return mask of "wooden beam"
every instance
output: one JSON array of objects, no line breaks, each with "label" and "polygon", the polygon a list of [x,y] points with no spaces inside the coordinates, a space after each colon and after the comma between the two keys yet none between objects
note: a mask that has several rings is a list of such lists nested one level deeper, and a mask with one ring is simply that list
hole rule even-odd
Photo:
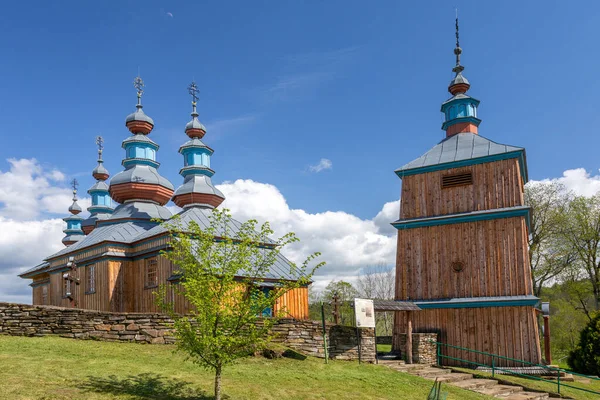
[{"label": "wooden beam", "polygon": [[406,355],[406,363],[408,364],[412,364],[413,362],[412,349],[412,311],[407,311],[407,316],[406,349],[405,347]]}]

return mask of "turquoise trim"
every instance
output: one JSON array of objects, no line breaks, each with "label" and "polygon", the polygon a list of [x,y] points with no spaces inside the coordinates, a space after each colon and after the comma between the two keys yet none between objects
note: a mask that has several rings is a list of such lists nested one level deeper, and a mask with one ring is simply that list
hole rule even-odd
[{"label": "turquoise trim", "polygon": [[458,99],[452,98],[441,104],[441,112],[445,113],[446,110],[451,107],[456,105],[463,104],[468,104],[468,105],[472,104],[476,107],[478,107],[481,101],[472,97],[465,97],[467,98],[462,98]]},{"label": "turquoise trim", "polygon": [[142,140],[138,140],[134,138],[132,138],[132,139],[122,144],[122,148],[126,150],[131,147],[144,148],[148,148],[152,149],[156,151],[159,149],[159,145],[156,143]]},{"label": "turquoise trim", "polygon": [[455,214],[433,217],[404,220],[399,220],[391,224],[398,230],[453,224],[473,222],[504,218],[519,217],[525,217],[527,224],[529,230],[530,228],[530,207],[519,207],[517,208],[502,209],[501,211],[490,210],[489,212],[479,212]]},{"label": "turquoise trim", "polygon": [[195,145],[191,145],[184,147],[179,151],[180,153],[181,154],[185,156],[190,153],[202,154],[202,153],[206,154],[211,155],[215,152],[213,150],[207,146]]},{"label": "turquoise trim", "polygon": [[408,176],[437,171],[445,170],[492,162],[515,158],[519,158],[519,163],[524,174],[523,179],[526,184],[528,180],[528,176],[526,168],[524,150],[510,152],[470,159],[432,165],[405,170],[396,170],[395,172],[401,179],[405,176]]},{"label": "turquoise trim", "polygon": [[88,211],[93,214],[102,213],[106,213],[110,214],[114,212],[114,210],[111,206],[103,205],[93,205],[87,208]]},{"label": "turquoise trim", "polygon": [[471,116],[465,116],[463,117],[457,117],[447,121],[442,124],[442,130],[446,130],[451,126],[459,123],[470,122],[477,126],[481,123],[481,119]]},{"label": "turquoise trim", "polygon": [[122,165],[127,168],[128,167],[134,165],[147,165],[156,168],[158,168],[161,164],[153,160],[145,158],[127,158],[122,161]]},{"label": "turquoise trim", "polygon": [[213,176],[215,172],[211,169],[207,167],[201,166],[191,166],[189,167],[185,167],[180,170],[180,175],[184,176],[182,177],[186,177],[189,175],[204,175],[209,177]]},{"label": "turquoise trim", "polygon": [[426,301],[428,302],[414,301],[414,303],[421,309],[442,309],[465,308],[476,308],[499,307],[529,306],[534,307],[540,302],[539,298],[532,298],[528,299],[505,299],[477,301],[468,300],[462,301]]}]

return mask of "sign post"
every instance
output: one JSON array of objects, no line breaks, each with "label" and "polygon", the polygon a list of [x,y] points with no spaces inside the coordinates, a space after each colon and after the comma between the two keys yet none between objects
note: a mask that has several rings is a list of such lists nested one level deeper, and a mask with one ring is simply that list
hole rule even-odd
[{"label": "sign post", "polygon": [[359,364],[361,361],[361,343],[360,328],[375,328],[375,316],[374,305],[373,300],[369,299],[364,299],[354,298],[354,308],[355,324],[357,332],[358,353],[359,359]]}]

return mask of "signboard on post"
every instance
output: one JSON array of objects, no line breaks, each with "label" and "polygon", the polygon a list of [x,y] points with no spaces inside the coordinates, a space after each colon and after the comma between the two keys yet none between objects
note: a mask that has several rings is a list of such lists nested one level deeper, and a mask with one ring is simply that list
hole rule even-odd
[{"label": "signboard on post", "polygon": [[363,328],[375,328],[375,315],[374,304],[372,299],[363,299],[355,298],[354,301],[355,319],[356,327]]}]

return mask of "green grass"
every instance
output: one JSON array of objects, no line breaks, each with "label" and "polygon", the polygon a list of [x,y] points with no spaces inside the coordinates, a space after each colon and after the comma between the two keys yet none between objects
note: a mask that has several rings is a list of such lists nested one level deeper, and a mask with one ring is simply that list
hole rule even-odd
[{"label": "green grass", "polygon": [[377,344],[377,351],[380,352],[391,352],[391,344]]},{"label": "green grass", "polygon": [[[187,361],[170,346],[82,341],[53,337],[33,338],[0,336],[0,399],[150,399],[173,400],[211,399],[213,375]],[[246,359],[224,370],[223,385],[225,395],[232,399],[425,399],[432,385],[431,381],[398,372],[379,366],[332,360],[327,366],[322,359],[307,358],[303,361],[288,359],[270,360],[256,357]],[[492,398],[444,385],[443,390],[449,392],[448,399],[474,400]]]},{"label": "green grass", "polygon": [[[496,375],[496,378],[511,382],[521,386],[547,392],[557,393],[557,383],[544,382],[532,379],[522,377],[506,375]],[[577,400],[596,400],[600,398],[598,394],[587,393],[580,390],[570,388],[563,386],[561,381],[561,394]],[[563,382],[566,384],[600,392],[600,381],[596,380],[586,380],[579,381],[579,378],[575,377],[576,381],[574,382]],[[452,368],[463,372],[474,373],[474,375],[485,377],[491,377],[491,373],[479,372],[464,368]]]}]

